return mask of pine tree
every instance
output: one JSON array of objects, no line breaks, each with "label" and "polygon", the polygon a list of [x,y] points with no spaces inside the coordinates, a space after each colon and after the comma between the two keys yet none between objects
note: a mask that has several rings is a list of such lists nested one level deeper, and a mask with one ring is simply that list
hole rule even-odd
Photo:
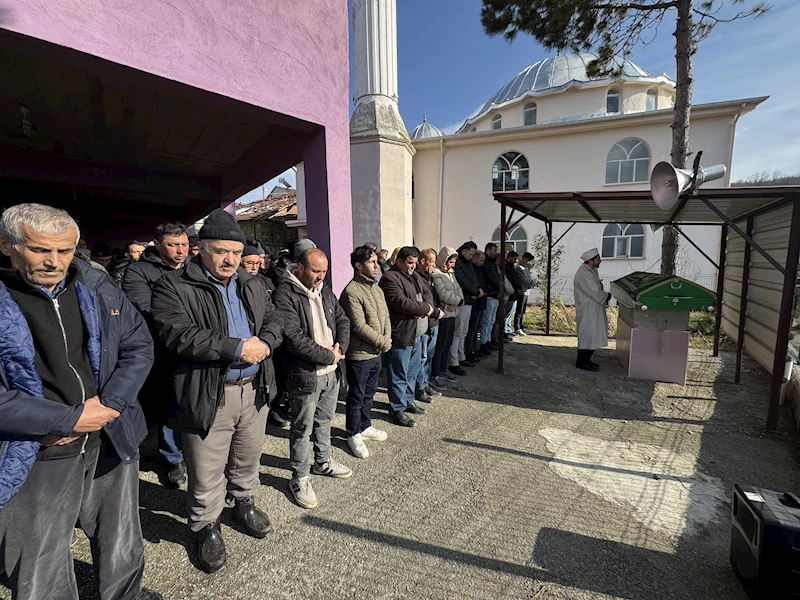
[{"label": "pine tree", "polygon": [[[598,59],[590,64],[588,70],[590,76],[617,75],[620,69],[613,59],[617,56],[627,57],[638,43],[645,42],[665,19],[675,17],[676,94],[672,130],[671,163],[678,168],[686,168],[689,155],[689,126],[693,86],[692,61],[699,42],[706,37],[717,24],[765,14],[770,8],[766,3],[758,1],[724,19],[719,12],[725,3],[721,0],[483,0],[481,22],[486,33],[491,36],[502,34],[511,42],[519,32],[530,34],[547,49],[581,51],[595,49]],[[678,233],[671,227],[663,227],[661,272],[675,273],[678,248]],[[728,0],[729,4],[742,5],[752,0]]]}]

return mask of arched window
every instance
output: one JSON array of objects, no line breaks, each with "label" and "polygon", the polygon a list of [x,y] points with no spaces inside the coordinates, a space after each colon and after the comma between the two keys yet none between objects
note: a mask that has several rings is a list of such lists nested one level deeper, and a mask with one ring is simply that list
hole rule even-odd
[{"label": "arched window", "polygon": [[[528,250],[528,238],[527,233],[522,225],[517,225],[517,226],[506,232],[506,252],[513,250],[514,251],[521,255]],[[497,227],[494,232],[491,241],[499,246],[501,241],[501,231],[500,227]]]},{"label": "arched window", "polygon": [[657,106],[657,94],[655,89],[651,88],[647,90],[646,99],[646,111],[652,111],[656,110]]},{"label": "arched window", "polygon": [[525,156],[517,152],[506,152],[496,159],[492,169],[492,191],[510,191],[525,190],[529,189],[529,165]]},{"label": "arched window", "polygon": [[643,226],[639,224],[608,224],[603,231],[601,258],[644,258],[644,240],[645,232]]},{"label": "arched window", "polygon": [[534,101],[529,103],[524,106],[524,125],[535,125],[537,121],[537,105]]},{"label": "arched window", "polygon": [[649,181],[649,171],[650,157],[648,148],[643,141],[635,138],[626,138],[616,143],[607,156],[605,184],[644,182]]},{"label": "arched window", "polygon": [[476,128],[474,125],[470,130],[470,132],[476,132]]},{"label": "arched window", "polygon": [[610,88],[607,93],[606,104],[606,114],[620,113],[620,93],[618,88]]},{"label": "arched window", "polygon": [[497,130],[501,129],[502,123],[502,116],[499,114],[497,114],[492,117],[491,122],[491,129],[496,130]]}]

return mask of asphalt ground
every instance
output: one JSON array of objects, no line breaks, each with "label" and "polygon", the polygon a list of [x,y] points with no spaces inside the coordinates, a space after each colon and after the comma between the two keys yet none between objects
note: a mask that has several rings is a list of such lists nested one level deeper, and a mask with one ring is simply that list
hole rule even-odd
[{"label": "asphalt ground", "polygon": [[[334,422],[334,457],[354,468],[354,477],[344,481],[311,476],[320,506],[307,511],[294,504],[289,493],[288,432],[270,428],[265,440],[257,503],[273,520],[274,531],[261,541],[242,534],[227,510],[222,520],[229,561],[222,570],[209,576],[193,566],[194,553],[185,523],[184,493],[160,484],[153,440],[146,442],[141,466],[140,513],[146,545],[145,584],[170,600],[255,599],[428,599],[445,600],[522,599],[747,599],[729,563],[731,492],[734,482],[778,490],[800,490],[797,436],[788,410],[783,410],[778,432],[764,431],[769,376],[746,356],[742,385],[733,384],[733,354],[713,359],[708,351],[691,351],[687,386],[628,379],[610,347],[595,354],[602,371],[590,374],[574,368],[575,337],[529,336],[506,346],[506,375],[496,375],[496,357],[486,359],[431,404],[412,430],[388,424],[385,385],[374,400],[374,424],[390,433],[388,441],[368,443],[371,456],[363,461],[348,455],[342,402]],[[73,547],[82,600],[94,598],[89,543],[80,533]],[[0,586],[0,599],[11,596]]]}]

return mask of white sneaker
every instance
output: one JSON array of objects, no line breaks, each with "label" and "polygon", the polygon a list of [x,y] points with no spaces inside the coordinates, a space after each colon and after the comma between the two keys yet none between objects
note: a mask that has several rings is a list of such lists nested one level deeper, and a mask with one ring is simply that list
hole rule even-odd
[{"label": "white sneaker", "polygon": [[306,476],[298,478],[291,478],[289,487],[297,504],[304,508],[309,509],[315,508],[318,503],[315,493],[311,485],[310,476]]},{"label": "white sneaker", "polygon": [[321,464],[317,463],[313,464],[311,469],[314,474],[328,476],[330,477],[344,479],[352,476],[352,470],[348,467],[331,458],[326,462]]},{"label": "white sneaker", "polygon": [[529,335],[524,331],[525,330],[519,329],[514,332],[514,333],[519,336],[525,336]]},{"label": "white sneaker", "polygon": [[348,445],[354,456],[358,458],[365,459],[369,457],[369,453],[368,449],[364,443],[363,439],[361,434],[357,434],[348,438]]},{"label": "white sneaker", "polygon": [[370,426],[360,433],[363,439],[378,441],[383,441],[387,439],[388,435],[385,431],[378,429],[373,426]]}]

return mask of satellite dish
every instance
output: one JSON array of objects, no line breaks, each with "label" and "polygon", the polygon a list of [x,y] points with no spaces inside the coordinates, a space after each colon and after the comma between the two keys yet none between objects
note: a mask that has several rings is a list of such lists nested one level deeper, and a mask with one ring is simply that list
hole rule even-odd
[{"label": "satellite dish", "polygon": [[652,197],[657,206],[663,210],[668,210],[676,204],[680,196],[686,192],[693,192],[703,183],[724,177],[726,170],[725,164],[716,165],[708,167],[698,167],[696,181],[693,181],[693,171],[686,169],[677,169],[667,162],[659,162],[654,168],[651,174],[650,184]]}]

